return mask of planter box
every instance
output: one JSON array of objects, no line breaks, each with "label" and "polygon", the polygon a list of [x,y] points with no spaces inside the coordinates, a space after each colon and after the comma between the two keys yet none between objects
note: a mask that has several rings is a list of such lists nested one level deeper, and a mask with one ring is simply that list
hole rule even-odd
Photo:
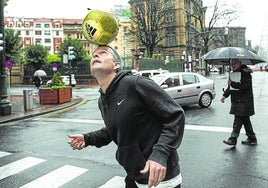
[{"label": "planter box", "polygon": [[53,89],[53,90],[49,88],[40,88],[40,92],[39,96],[40,104],[59,104],[72,101],[71,100],[72,94],[72,88],[70,87],[66,87],[68,88]]}]

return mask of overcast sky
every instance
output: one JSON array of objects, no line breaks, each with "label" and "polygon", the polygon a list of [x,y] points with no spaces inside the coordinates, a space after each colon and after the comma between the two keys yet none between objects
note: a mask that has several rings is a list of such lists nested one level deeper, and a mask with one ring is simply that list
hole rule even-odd
[{"label": "overcast sky", "polygon": [[[79,18],[83,19],[88,12],[87,8],[104,10],[108,10],[112,8],[115,4],[120,5],[127,5],[129,0],[9,0],[8,5],[5,9],[5,15],[8,16],[36,17],[59,18]],[[266,0],[231,0],[226,0],[228,3],[237,4],[241,12],[240,17],[237,21],[232,23],[231,26],[241,26],[247,28],[246,32],[246,36],[247,40],[252,40],[253,45],[258,45],[261,40],[261,35],[268,19],[265,13],[267,10],[266,4]],[[209,6],[214,4],[215,0],[203,0],[205,6]]]}]

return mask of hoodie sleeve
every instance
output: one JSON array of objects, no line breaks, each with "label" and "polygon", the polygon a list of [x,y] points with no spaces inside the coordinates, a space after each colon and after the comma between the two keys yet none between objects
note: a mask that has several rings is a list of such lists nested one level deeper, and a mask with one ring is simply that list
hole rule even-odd
[{"label": "hoodie sleeve", "polygon": [[139,95],[146,105],[158,118],[161,123],[161,130],[160,135],[158,141],[154,144],[152,152],[149,159],[157,162],[165,166],[166,166],[168,157],[171,153],[175,151],[180,145],[182,141],[184,131],[185,123],[185,117],[184,112],[180,105],[179,105],[159,86],[153,81],[149,79],[143,78],[139,78],[137,81],[136,89]]},{"label": "hoodie sleeve", "polygon": [[86,146],[91,145],[98,147],[101,147],[107,145],[112,141],[109,135],[106,127],[103,127],[102,129],[95,131],[83,134],[84,136]]}]

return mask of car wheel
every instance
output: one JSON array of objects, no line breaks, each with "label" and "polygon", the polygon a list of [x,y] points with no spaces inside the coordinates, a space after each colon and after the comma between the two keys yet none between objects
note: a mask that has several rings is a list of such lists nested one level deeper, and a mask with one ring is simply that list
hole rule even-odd
[{"label": "car wheel", "polygon": [[212,102],[212,97],[210,93],[203,93],[200,98],[199,101],[199,106],[203,108],[206,108],[210,106]]}]

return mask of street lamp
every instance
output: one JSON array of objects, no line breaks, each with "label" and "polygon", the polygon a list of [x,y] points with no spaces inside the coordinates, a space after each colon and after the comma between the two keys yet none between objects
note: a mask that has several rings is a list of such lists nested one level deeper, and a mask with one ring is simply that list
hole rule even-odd
[{"label": "street lamp", "polygon": [[144,47],[139,47],[137,48],[132,50],[132,54],[134,57],[134,70],[135,68],[138,72],[140,70],[139,63],[139,61],[142,57],[146,48]]},{"label": "street lamp", "polygon": [[140,56],[141,55],[138,49],[136,49],[136,51],[135,49],[133,53],[134,59],[134,69],[138,71],[140,70],[139,66],[139,62]]},{"label": "street lamp", "polygon": [[6,48],[5,50],[5,46],[4,23],[4,5],[8,2],[4,0],[0,0],[0,34],[2,34],[2,38],[3,42],[2,47],[0,51],[0,115],[10,115],[11,113],[11,105],[9,99],[8,101],[7,88],[7,76],[5,70],[5,55]]}]

